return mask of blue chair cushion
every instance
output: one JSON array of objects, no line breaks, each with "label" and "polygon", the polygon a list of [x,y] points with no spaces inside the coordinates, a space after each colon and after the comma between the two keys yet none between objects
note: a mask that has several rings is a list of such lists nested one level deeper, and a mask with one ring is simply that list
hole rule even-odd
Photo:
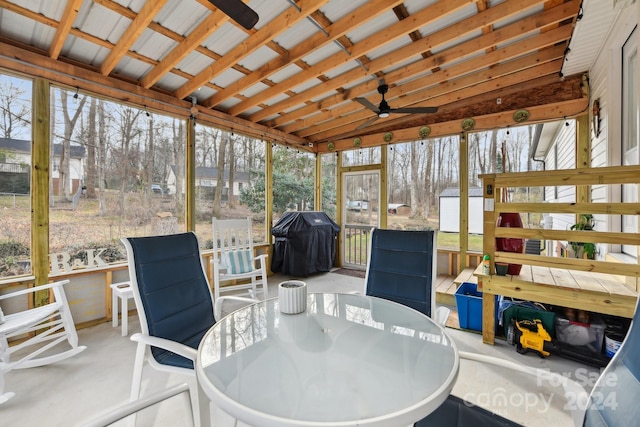
[{"label": "blue chair cushion", "polygon": [[477,406],[467,403],[463,400],[453,395],[449,395],[447,399],[444,403],[428,416],[414,424],[414,427],[483,427],[520,427],[521,425]]},{"label": "blue chair cushion", "polygon": [[366,290],[367,295],[382,298],[400,303],[431,316],[431,296],[432,278],[434,242],[435,234],[433,230],[415,231],[408,231],[375,229],[372,235],[371,252],[368,269],[368,278]]},{"label": "blue chair cushion", "polygon": [[[136,278],[150,335],[174,341],[196,349],[207,330],[215,323],[212,300],[207,280],[202,269],[200,253],[196,237],[192,232],[172,235],[136,238],[128,238],[133,250]],[[158,363],[187,368],[193,368],[192,361],[165,350],[153,347],[152,354]]]}]

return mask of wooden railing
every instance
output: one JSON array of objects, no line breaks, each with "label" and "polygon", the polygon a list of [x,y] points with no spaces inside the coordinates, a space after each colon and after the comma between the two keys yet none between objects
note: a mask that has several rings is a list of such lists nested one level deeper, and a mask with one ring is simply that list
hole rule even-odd
[{"label": "wooden railing", "polygon": [[[484,191],[484,252],[490,255],[491,263],[498,262],[560,268],[625,276],[632,278],[625,282],[638,292],[638,278],[640,274],[640,265],[636,263],[623,263],[610,261],[504,252],[495,251],[495,237],[549,240],[571,242],[589,242],[598,245],[640,245],[640,234],[637,229],[633,232],[562,230],[554,229],[495,227],[499,213],[508,212],[550,214],[591,214],[598,216],[640,215],[640,202],[612,202],[600,203],[580,200],[566,203],[550,203],[546,202],[534,203],[505,201],[504,193],[519,187],[556,187],[575,186],[576,199],[580,199],[580,194],[587,194],[597,188],[599,192],[605,191],[608,196],[618,191],[623,184],[640,184],[640,166],[623,166],[582,169],[482,175]],[[582,186],[594,186],[590,189],[580,188]],[[598,221],[598,225],[611,222]]]},{"label": "wooden railing", "polygon": [[[490,256],[491,266],[488,274],[478,267],[474,273],[477,277],[479,287],[483,292],[483,341],[490,344],[494,342],[495,295],[499,295],[599,313],[628,317],[632,317],[637,303],[640,271],[637,257],[626,257],[634,262],[622,262],[612,256],[600,256],[596,259],[582,259],[540,254],[516,253],[496,250],[496,238],[512,238],[575,242],[589,242],[604,250],[617,245],[640,245],[640,234],[637,229],[623,232],[613,231],[583,231],[575,229],[561,229],[497,227],[496,221],[500,213],[572,214],[577,218],[583,214],[593,214],[605,230],[615,221],[602,221],[603,217],[614,216],[619,224],[622,215],[640,215],[640,204],[637,197],[634,202],[589,202],[591,194],[597,192],[603,199],[621,191],[621,185],[631,184],[637,193],[640,182],[640,166],[626,166],[552,171],[482,175],[484,196],[484,233],[483,244],[484,252]],[[513,189],[539,187],[563,187],[574,186],[575,200],[570,202],[549,203],[511,202],[504,196]],[[494,273],[496,262],[522,265],[521,273],[516,275],[499,275]]]}]

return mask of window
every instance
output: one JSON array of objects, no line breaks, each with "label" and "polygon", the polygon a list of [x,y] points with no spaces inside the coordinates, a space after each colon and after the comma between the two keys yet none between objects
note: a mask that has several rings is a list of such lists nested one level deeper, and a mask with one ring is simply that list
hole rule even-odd
[{"label": "window", "polygon": [[273,150],[273,219],[274,225],[280,218],[282,213],[289,211],[311,211],[315,209],[314,191],[315,187],[315,156],[311,153],[300,151],[282,146],[275,146]]},{"label": "window", "polygon": [[0,73],[0,158],[2,162],[0,166],[0,240],[0,278],[29,275],[31,271],[31,208],[30,201],[31,187],[30,176],[31,154],[31,115],[32,81]]},{"label": "window", "polygon": [[119,238],[173,233],[185,230],[183,191],[176,191],[175,182],[183,182],[185,150],[185,121],[152,113],[126,105],[95,98],[88,94],[72,92],[53,86],[51,90],[52,114],[51,154],[52,172],[50,177],[49,246],[52,273],[100,266],[126,260],[126,253]]},{"label": "window", "polygon": [[196,190],[196,231],[202,249],[212,249],[212,218],[224,219],[252,217],[253,221],[253,235],[255,244],[267,241],[265,229],[265,142],[254,138],[204,125],[196,124],[196,180],[202,183]]}]

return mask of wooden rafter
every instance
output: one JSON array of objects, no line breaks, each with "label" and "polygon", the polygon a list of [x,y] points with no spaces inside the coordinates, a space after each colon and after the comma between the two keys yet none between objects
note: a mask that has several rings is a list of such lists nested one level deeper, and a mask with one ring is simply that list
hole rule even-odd
[{"label": "wooden rafter", "polygon": [[297,5],[300,10],[294,8],[290,8],[268,24],[210,66],[206,68],[175,92],[176,98],[184,98],[193,92],[205,83],[223,72],[231,66],[266,44],[273,38],[285,31],[288,28],[308,16],[329,0],[301,0]]},{"label": "wooden rafter", "polygon": [[69,0],[67,4],[53,40],[49,48],[49,56],[54,59],[57,59],[68,35],[72,25],[78,13],[82,0]]}]

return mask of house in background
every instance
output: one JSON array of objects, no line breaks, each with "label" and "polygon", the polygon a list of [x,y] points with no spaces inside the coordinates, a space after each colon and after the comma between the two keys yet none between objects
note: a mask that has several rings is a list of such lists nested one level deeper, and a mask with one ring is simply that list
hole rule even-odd
[{"label": "house in background", "polygon": [[[218,172],[218,168],[214,167],[196,167],[195,174],[195,181],[196,193],[199,197],[206,198],[212,198],[215,193]],[[233,191],[234,199],[238,201],[240,193],[243,188],[247,188],[250,184],[248,172],[242,172],[236,171],[234,174]],[[166,185],[168,194],[176,194],[176,177],[175,164],[170,167]],[[223,189],[222,200],[225,201],[228,199],[229,187],[229,174],[228,170],[223,170],[223,176],[224,184]],[[181,192],[183,195],[185,192],[184,183],[183,181]]]},{"label": "house in background", "polygon": [[[624,1],[616,0],[616,8],[611,8],[604,2],[589,2],[589,13],[585,13],[585,20],[597,18],[600,25],[590,25],[586,21],[574,35],[562,70],[565,76],[589,66],[587,81],[590,97],[588,126],[581,128],[575,120],[564,120],[537,125],[532,152],[535,160],[542,161],[546,170],[580,169],[586,167],[640,165],[640,110],[637,94],[640,83],[638,52],[638,10],[627,6],[637,2],[633,0]],[[617,188],[594,185],[589,190],[590,201],[602,203],[638,202],[639,189],[631,185],[621,185]],[[595,230],[599,232],[638,232],[638,220],[636,215],[613,215],[595,214]],[[638,247],[634,245],[597,244],[596,259],[603,260],[616,259],[623,262],[637,263]],[[545,187],[544,198],[549,203],[576,203],[575,187]],[[549,227],[558,230],[568,230],[577,221],[573,214],[552,213]],[[553,247],[555,255],[562,256],[567,242],[552,241],[547,243]],[[577,145],[577,134],[588,135],[589,146],[583,147]]]},{"label": "house in background", "polygon": [[[31,162],[31,141],[8,138],[0,138],[0,183],[0,192],[29,194],[29,178]],[[85,147],[73,144],[70,148],[70,169],[69,182],[72,194],[76,192],[84,179],[84,161],[86,154]],[[62,150],[62,144],[54,144],[53,150],[51,174],[54,194],[58,195],[59,170]]]}]

